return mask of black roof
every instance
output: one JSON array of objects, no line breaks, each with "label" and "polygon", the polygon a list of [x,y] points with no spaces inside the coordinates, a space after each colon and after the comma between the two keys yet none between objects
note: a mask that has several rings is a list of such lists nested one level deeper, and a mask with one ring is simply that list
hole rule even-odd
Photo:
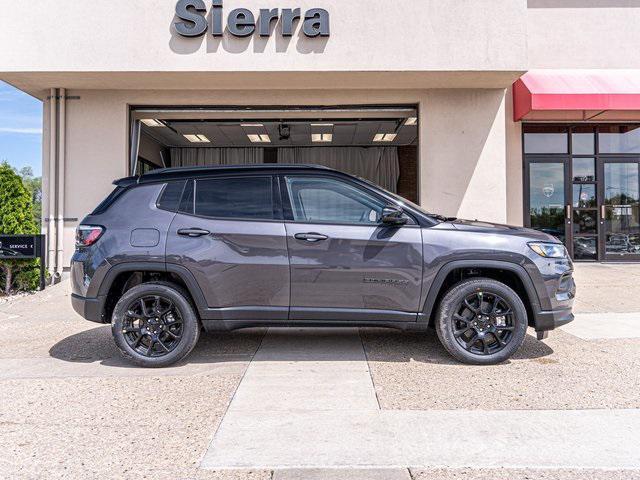
[{"label": "black roof", "polygon": [[337,171],[321,165],[295,164],[248,164],[246,165],[227,165],[205,166],[177,167],[164,168],[153,170],[140,176],[134,176],[122,178],[113,182],[115,185],[124,186],[128,186],[138,183],[149,183],[176,179],[191,178],[195,176],[205,176],[215,173],[229,172],[258,171],[266,173],[280,173],[284,171],[289,171],[320,170],[341,173]]}]

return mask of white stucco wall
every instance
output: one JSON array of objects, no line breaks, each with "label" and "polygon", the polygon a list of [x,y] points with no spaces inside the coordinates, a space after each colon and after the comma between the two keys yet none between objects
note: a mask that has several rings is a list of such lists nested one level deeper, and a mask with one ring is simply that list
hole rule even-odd
[{"label": "white stucco wall", "polygon": [[326,9],[331,14],[331,37],[310,39],[300,33],[300,25],[292,37],[286,38],[274,33],[268,39],[257,35],[245,38],[204,36],[197,38],[186,38],[176,35],[174,27],[175,0],[95,0],[89,3],[79,3],[75,0],[32,0],[27,10],[21,2],[3,1],[3,17],[15,20],[4,22],[0,32],[0,71],[73,72],[102,72],[181,71],[191,72],[228,71],[481,71],[515,71],[523,69],[526,56],[526,0],[348,0],[299,0],[283,3],[276,0],[224,0],[224,18],[234,8],[249,8],[257,18],[259,8],[301,7],[302,12],[314,7]]},{"label": "white stucco wall", "polygon": [[549,68],[562,69],[640,69],[640,51],[636,46],[640,41],[640,3],[636,0],[528,0],[527,18],[528,64],[529,69]]}]

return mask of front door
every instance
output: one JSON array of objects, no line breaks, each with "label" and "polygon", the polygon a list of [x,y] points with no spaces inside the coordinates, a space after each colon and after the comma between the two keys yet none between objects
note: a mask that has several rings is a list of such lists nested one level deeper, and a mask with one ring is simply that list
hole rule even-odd
[{"label": "front door", "polygon": [[400,227],[391,227],[380,224],[382,210],[386,204],[385,200],[360,185],[329,175],[320,177],[316,176],[292,175],[281,178],[291,273],[291,320],[382,321],[415,321],[419,306],[422,277],[422,240],[420,227],[410,219],[408,224]]},{"label": "front door", "polygon": [[621,159],[601,158],[599,164],[599,175],[602,180],[600,188],[600,196],[603,200],[600,206],[600,242],[605,260],[640,260],[640,159]]}]

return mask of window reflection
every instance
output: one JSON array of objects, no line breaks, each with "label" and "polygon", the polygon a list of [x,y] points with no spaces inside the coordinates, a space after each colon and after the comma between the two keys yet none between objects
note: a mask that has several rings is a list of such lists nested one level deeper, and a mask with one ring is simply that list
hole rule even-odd
[{"label": "window reflection", "polygon": [[595,168],[595,158],[573,158],[572,163],[573,177],[573,181],[578,182],[584,182],[595,181],[596,177]]},{"label": "window reflection", "polygon": [[595,184],[573,184],[573,208],[597,208],[596,197],[596,188]]},{"label": "window reflection", "polygon": [[599,149],[600,153],[640,153],[640,125],[604,125],[599,127]]},{"label": "window reflection", "polygon": [[530,209],[531,227],[553,235],[564,241],[564,165],[560,163],[530,163]]},{"label": "window reflection", "polygon": [[573,230],[574,234],[585,233],[597,234],[597,210],[575,210],[573,213]]},{"label": "window reflection", "polygon": [[574,259],[579,260],[597,260],[597,237],[593,236],[575,236],[573,243],[573,249]]},{"label": "window reflection", "polygon": [[595,133],[593,127],[578,126],[573,128],[572,135],[572,154],[595,154]]},{"label": "window reflection", "polygon": [[606,253],[623,255],[640,253],[640,212],[639,189],[639,168],[637,163],[624,163],[606,163],[604,188],[605,194],[605,231]]},{"label": "window reflection", "polygon": [[568,153],[568,127],[540,125],[524,125],[524,147],[525,153],[536,153],[540,154],[555,153]]}]

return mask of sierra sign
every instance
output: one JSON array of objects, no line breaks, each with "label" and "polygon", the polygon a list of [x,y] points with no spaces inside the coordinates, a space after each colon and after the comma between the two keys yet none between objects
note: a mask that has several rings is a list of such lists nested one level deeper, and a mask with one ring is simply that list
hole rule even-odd
[{"label": "sierra sign", "polygon": [[[226,26],[229,33],[237,37],[246,37],[251,35],[257,30],[259,35],[263,37],[270,36],[272,22],[280,20],[281,24],[280,34],[288,38],[294,34],[294,23],[297,19],[302,21],[302,32],[306,37],[330,36],[330,20],[328,11],[318,8],[308,9],[302,17],[300,8],[290,9],[282,9],[281,15],[278,8],[259,10],[258,22],[250,10],[243,8],[236,8],[229,13]],[[183,22],[175,22],[175,28],[178,34],[187,37],[196,37],[205,34],[208,28],[213,36],[222,36],[224,32],[222,0],[212,0],[211,19],[211,25],[207,22],[206,13],[207,9],[204,0],[179,0],[176,5],[176,15]]]}]

